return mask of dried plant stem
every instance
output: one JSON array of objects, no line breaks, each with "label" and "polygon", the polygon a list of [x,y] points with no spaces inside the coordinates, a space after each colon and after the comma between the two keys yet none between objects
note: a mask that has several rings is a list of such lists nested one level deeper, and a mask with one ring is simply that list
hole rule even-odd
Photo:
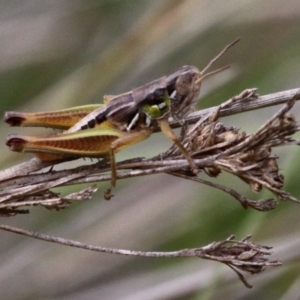
[{"label": "dried plant stem", "polygon": [[235,199],[245,208],[246,208],[250,207],[260,211],[268,211],[272,209],[274,209],[277,204],[277,201],[273,198],[265,199],[261,199],[257,201],[252,200],[247,198],[240,194],[236,191],[234,189],[223,186],[219,184],[208,181],[198,177],[193,177],[184,175],[177,172],[170,172],[169,174],[182,178],[189,180],[195,181],[212,187],[221,190],[226,193],[233,197]]},{"label": "dried plant stem", "polygon": [[72,240],[31,231],[2,224],[0,224],[0,229],[45,241],[92,251],[103,253],[153,258],[165,258],[188,257],[196,257],[220,262],[225,264],[235,271],[239,278],[248,289],[252,287],[237,269],[240,269],[246,272],[257,273],[263,271],[266,266],[280,266],[282,263],[277,260],[270,261],[265,257],[271,254],[270,247],[262,246],[250,242],[251,235],[240,241],[234,240],[235,236],[231,236],[224,241],[214,242],[203,247],[186,249],[182,249],[177,251],[165,252],[141,251],[128,250],[104,247],[87,244]]},{"label": "dried plant stem", "polygon": [[[292,99],[296,101],[300,100],[300,88],[293,89],[279,92],[271,94],[260,96],[255,94],[256,90],[255,88],[251,88],[244,91],[239,95],[232,98],[225,102],[221,106],[220,113],[220,117],[223,117],[263,108],[286,103]],[[202,117],[210,114],[218,108],[218,106],[213,107],[195,112],[189,115],[186,119],[186,123],[192,124],[199,120]],[[181,127],[180,123],[175,121],[170,123],[172,127]],[[242,99],[245,94],[247,95],[243,101],[235,101]]]}]

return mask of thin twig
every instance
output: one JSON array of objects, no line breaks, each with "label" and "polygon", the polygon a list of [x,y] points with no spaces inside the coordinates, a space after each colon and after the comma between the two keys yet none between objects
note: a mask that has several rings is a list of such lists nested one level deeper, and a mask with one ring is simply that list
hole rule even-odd
[{"label": "thin twig", "polygon": [[221,242],[214,242],[206,246],[197,248],[183,249],[176,251],[166,252],[140,251],[120,249],[91,245],[72,240],[40,233],[26,230],[14,227],[8,225],[0,224],[0,229],[45,241],[72,247],[103,253],[112,254],[153,258],[166,258],[189,257],[195,257],[217,261],[225,264],[234,270],[246,287],[250,288],[252,287],[246,280],[242,274],[235,269],[238,268],[244,272],[259,273],[263,271],[268,266],[279,266],[282,264],[277,260],[268,260],[266,256],[271,254],[270,247],[258,245],[250,242],[250,236],[247,237],[240,241],[235,241],[233,235]]},{"label": "thin twig", "polygon": [[[292,99],[296,101],[300,100],[300,88],[295,88],[297,89],[293,89],[275,93],[261,96],[257,95],[257,96],[253,95],[249,99],[247,96],[245,101],[240,101],[236,103],[232,106],[223,108],[221,106],[220,113],[220,117],[223,117],[250,111],[285,103]],[[210,108],[194,112],[188,116],[185,120],[188,124],[193,124],[203,117],[212,114],[219,106],[210,107]],[[176,121],[173,121],[170,123],[172,128],[176,128],[181,126],[180,122]],[[236,98],[236,96],[224,102],[231,101]],[[252,91],[254,89],[248,89],[248,90]],[[243,91],[241,94],[245,93]]]},{"label": "thin twig", "polygon": [[171,172],[168,174],[174,175],[174,176],[201,183],[215,188],[223,191],[227,193],[238,201],[243,207],[247,209],[249,207],[253,208],[259,211],[267,211],[271,210],[275,208],[277,204],[277,202],[274,198],[262,199],[261,199],[257,201],[252,200],[245,197],[236,191],[234,189],[223,186],[219,184],[208,181],[198,177],[195,177],[187,176],[178,172]]}]

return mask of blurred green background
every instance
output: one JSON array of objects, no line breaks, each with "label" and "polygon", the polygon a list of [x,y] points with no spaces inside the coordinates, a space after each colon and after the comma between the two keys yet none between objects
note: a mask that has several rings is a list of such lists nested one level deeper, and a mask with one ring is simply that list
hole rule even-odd
[{"label": "blurred green background", "polygon": [[[235,0],[224,1],[136,0],[57,0],[47,1],[29,0],[17,1],[0,1],[0,73],[1,113],[10,110],[36,111],[65,108],[72,105],[100,102],[103,95],[120,93],[169,73],[186,64],[195,65],[201,69],[227,44],[239,37],[243,40],[219,60],[215,68],[231,63],[232,69],[205,80],[202,88],[200,108],[216,105],[247,88],[257,87],[260,95],[300,87],[300,2],[296,0],[251,1]],[[2,299],[124,299],[128,300],[193,299],[299,299],[300,229],[300,206],[294,203],[283,202],[273,211],[264,213],[243,209],[237,202],[220,191],[181,179],[162,174],[119,181],[114,192],[115,196],[110,202],[103,200],[103,192],[108,183],[99,184],[99,191],[91,201],[74,204],[67,210],[55,213],[39,207],[31,209],[31,214],[1,220],[6,224],[102,246],[136,250],[176,250],[181,248],[202,246],[213,241],[227,238],[232,233],[240,239],[251,233],[255,242],[275,246],[273,258],[278,258],[284,263],[282,267],[272,268],[259,275],[246,275],[247,280],[255,287],[247,290],[230,269],[215,262],[192,259],[168,259],[134,258],[95,253],[44,242],[1,231],[1,260],[0,287]],[[285,188],[299,198],[299,150],[295,147],[276,148],[282,175],[286,177]],[[118,160],[138,156],[150,157],[166,150],[171,144],[160,134],[155,134],[148,140],[117,155]],[[8,133],[46,132],[41,130],[10,128],[2,123],[0,128],[1,169],[29,160],[31,155],[22,155],[10,152],[4,144]],[[276,111],[277,107],[239,115],[221,120],[251,133]],[[248,197],[255,199],[270,197],[270,193],[253,194],[245,183],[223,174],[216,181],[237,189]],[[293,111],[297,117],[300,110],[297,104]]]}]

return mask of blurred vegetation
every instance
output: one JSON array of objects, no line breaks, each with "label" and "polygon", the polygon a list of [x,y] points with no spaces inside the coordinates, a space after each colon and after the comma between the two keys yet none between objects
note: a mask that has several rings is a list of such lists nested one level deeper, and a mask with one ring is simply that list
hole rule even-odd
[{"label": "blurred vegetation", "polygon": [[[34,111],[64,108],[76,104],[99,102],[104,94],[117,94],[169,73],[186,64],[195,65],[201,69],[228,43],[241,36],[242,41],[217,62],[216,67],[231,64],[231,69],[206,80],[203,85],[199,108],[215,105],[239,93],[246,88],[257,87],[260,94],[300,87],[300,2],[295,0],[281,1],[228,1],[166,0],[162,1],[130,0],[121,1],[113,0],[48,0],[0,1],[0,59],[0,75],[1,111],[14,110]],[[247,279],[255,287],[251,290],[246,289],[231,270],[209,261],[178,259],[171,260],[121,257],[88,252],[43,242],[1,231],[1,265],[0,286],[3,299],[199,299],[299,299],[299,260],[300,256],[299,219],[300,208],[295,203],[283,202],[273,211],[265,213],[245,209],[222,192],[168,175],[156,175],[142,178],[119,181],[113,198],[109,203],[103,200],[104,184],[99,185],[100,192],[90,201],[73,205],[68,210],[57,212],[36,208],[31,214],[3,220],[7,224],[103,246],[139,250],[171,250],[200,246],[233,234],[240,238],[251,233],[254,241],[275,247],[274,257],[283,261],[284,265]],[[286,179],[285,187],[296,196],[300,198],[298,169],[300,154],[296,147],[278,148],[280,166]],[[119,154],[118,159],[136,156],[150,156],[166,150],[170,144],[162,135],[156,133],[150,139]],[[226,118],[224,122],[251,132],[272,115],[276,108],[271,108]],[[6,134],[21,131],[0,125],[1,168],[5,168],[29,159],[31,155],[21,155],[9,152],[5,144]],[[217,180],[241,191],[248,197],[257,199],[270,196],[265,192],[255,195],[244,182],[222,175]],[[299,116],[299,105],[295,105],[294,114]],[[33,129],[21,129],[26,133]]]}]

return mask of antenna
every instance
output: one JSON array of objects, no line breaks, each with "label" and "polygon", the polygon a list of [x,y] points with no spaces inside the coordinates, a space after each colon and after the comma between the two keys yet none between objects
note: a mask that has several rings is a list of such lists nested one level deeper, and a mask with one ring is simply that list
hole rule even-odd
[{"label": "antenna", "polygon": [[230,67],[231,66],[226,66],[211,72],[204,74],[211,66],[211,65],[223,55],[232,47],[241,40],[239,38],[225,47],[218,55],[211,60],[208,64],[201,72],[202,77],[201,77],[195,82],[197,83],[201,82],[204,78],[209,76],[220,72]]}]

